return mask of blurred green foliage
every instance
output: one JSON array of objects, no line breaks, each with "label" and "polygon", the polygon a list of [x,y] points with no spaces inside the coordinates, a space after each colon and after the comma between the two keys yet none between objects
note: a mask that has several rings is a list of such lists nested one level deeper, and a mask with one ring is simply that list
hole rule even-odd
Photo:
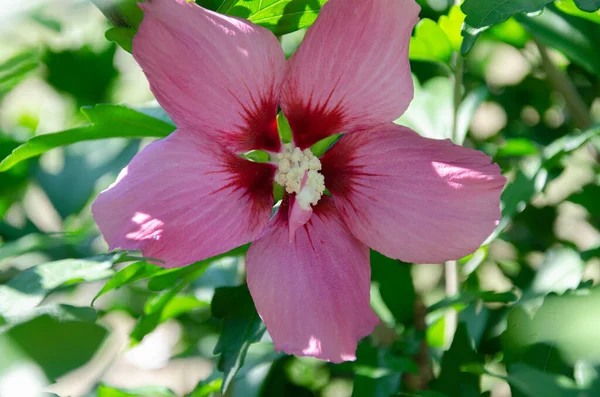
[{"label": "blurred green foliage", "polygon": [[[598,164],[600,145],[600,1],[594,0],[466,0],[459,6],[448,0],[420,0],[422,18],[411,37],[410,54],[416,96],[407,112],[397,121],[431,138],[446,139],[484,151],[498,163],[509,180],[502,196],[502,218],[495,232],[476,253],[457,261],[458,292],[448,292],[441,264],[407,264],[371,251],[371,304],[382,323],[359,343],[356,362],[334,364],[276,353],[244,282],[245,247],[179,269],[164,269],[134,252],[107,252],[90,215],[90,203],[149,139],[167,137],[176,127],[153,99],[131,56],[132,39],[144,15],[134,0],[93,0],[94,5],[67,0],[28,10],[6,25],[17,34],[0,33],[0,114],[0,388],[0,395],[15,383],[20,396],[31,386],[47,392],[41,395],[119,397],[226,396],[415,396],[430,397],[499,396],[551,397],[600,395],[600,346],[597,335],[600,318],[600,168]],[[279,35],[289,57],[318,13],[325,0],[196,0],[198,4],[218,12],[250,19]],[[336,141],[336,136],[311,148],[320,154]],[[159,376],[158,367],[173,371],[168,381]],[[265,153],[246,153],[246,157],[263,162]],[[278,125],[285,131],[286,118],[279,116]]]}]

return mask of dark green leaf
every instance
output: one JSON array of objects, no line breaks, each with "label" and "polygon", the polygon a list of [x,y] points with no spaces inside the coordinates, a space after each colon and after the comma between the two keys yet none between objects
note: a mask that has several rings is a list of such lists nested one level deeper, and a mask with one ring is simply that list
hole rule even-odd
[{"label": "dark green leaf", "polygon": [[462,291],[457,296],[450,298],[445,298],[438,302],[430,306],[427,310],[427,312],[431,312],[453,306],[453,305],[462,304],[466,305],[480,301],[488,303],[502,303],[507,304],[516,302],[518,298],[514,292],[502,292],[500,293],[492,291]]},{"label": "dark green leaf", "polygon": [[133,344],[140,342],[146,335],[154,330],[160,323],[185,312],[204,305],[199,303],[192,307],[189,302],[173,301],[182,290],[189,284],[205,272],[210,262],[205,261],[201,261],[183,268],[186,272],[177,273],[176,284],[172,287],[155,296],[147,301],[144,309],[144,313],[139,319],[134,329],[131,334]]},{"label": "dark green leaf", "polygon": [[586,208],[590,215],[595,216],[600,216],[600,186],[595,184],[591,184],[585,186],[582,190],[569,196],[567,200],[580,205]]},{"label": "dark green leaf", "polygon": [[573,381],[566,378],[566,377],[542,371],[524,364],[514,364],[507,367],[508,374],[507,379],[511,386],[519,390],[524,396],[531,397],[582,397],[586,394],[581,394],[576,390],[574,390],[575,386]]},{"label": "dark green leaf", "polygon": [[266,329],[256,310],[247,286],[243,285],[238,287],[224,287],[216,289],[211,305],[214,316],[224,320],[223,329],[213,353],[220,355],[217,368],[224,373],[222,388],[222,393],[226,390],[238,371],[243,365],[246,354],[250,345],[260,340]]},{"label": "dark green leaf", "polygon": [[161,291],[173,287],[178,281],[192,273],[196,273],[195,279],[203,273],[206,266],[219,259],[225,257],[242,255],[246,253],[249,247],[249,243],[245,245],[235,248],[232,250],[227,252],[204,260],[185,267],[170,269],[165,269],[152,275],[152,279],[149,281],[148,288],[153,291]]},{"label": "dark green leaf", "polygon": [[594,12],[600,9],[600,0],[574,0],[574,1],[578,8],[579,8],[584,11],[589,12]]},{"label": "dark green leaf", "polygon": [[396,320],[406,326],[414,325],[414,308],[416,295],[412,280],[411,269],[411,264],[404,263],[397,260],[390,259],[371,249],[370,258],[372,273],[372,279],[377,285],[381,298]]},{"label": "dark green leaf", "polygon": [[28,355],[43,369],[49,379],[55,379],[74,369],[78,368],[89,361],[104,340],[107,334],[106,329],[94,323],[68,320],[60,321],[47,314],[15,326],[9,329],[6,334]]},{"label": "dark green leaf", "polygon": [[414,374],[418,372],[417,365],[410,358],[393,356],[390,352],[384,349],[374,347],[365,341],[359,344],[357,351],[357,358],[353,366],[355,373],[352,396],[359,397],[363,396],[386,397],[393,395],[398,392],[400,388],[402,375],[407,372]]},{"label": "dark green leaf", "polygon": [[102,383],[98,388],[96,392],[96,397],[177,397],[176,393],[165,387],[153,386],[143,387],[132,389],[121,389],[108,386]]},{"label": "dark green leaf", "polygon": [[100,280],[113,274],[111,267],[115,256],[107,256],[94,259],[67,259],[43,264],[32,267],[17,275],[6,284],[0,286],[0,312],[5,318],[22,315],[35,307],[52,291],[62,286],[83,282]]},{"label": "dark green leaf", "polygon": [[111,45],[99,52],[88,47],[83,47],[77,50],[66,50],[58,52],[47,51],[43,58],[47,71],[47,82],[61,92],[69,94],[75,99],[78,107],[93,105],[104,102],[109,101],[109,90],[113,81],[119,73],[114,65],[114,56],[116,47]]},{"label": "dark green leaf", "polygon": [[465,365],[479,364],[483,364],[483,358],[477,354],[473,347],[472,341],[468,333],[465,323],[459,323],[452,343],[450,349],[444,353],[441,363],[441,372],[439,376],[432,384],[432,389],[443,393],[451,397],[460,397],[479,396],[479,377],[474,374],[461,371],[461,367]]},{"label": "dark green leaf", "polygon": [[82,108],[82,112],[92,124],[60,132],[41,135],[32,138],[17,148],[0,163],[0,171],[5,171],[22,161],[41,154],[52,149],[82,141],[120,137],[131,138],[154,137],[164,138],[176,128],[172,125],[125,107],[116,105],[97,105],[90,108]]},{"label": "dark green leaf", "polygon": [[540,10],[553,0],[489,0],[485,1],[475,0],[465,0],[461,6],[461,9],[466,16],[462,31],[464,38],[463,44],[460,51],[464,55],[469,51],[479,34],[484,30],[490,27],[501,23],[507,20],[513,15],[524,12],[529,13],[535,12]]}]

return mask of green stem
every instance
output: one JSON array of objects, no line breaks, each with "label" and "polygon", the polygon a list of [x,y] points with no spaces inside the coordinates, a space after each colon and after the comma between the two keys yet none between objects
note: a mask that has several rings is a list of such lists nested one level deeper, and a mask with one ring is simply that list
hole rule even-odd
[{"label": "green stem", "polygon": [[578,128],[583,129],[589,128],[592,124],[592,120],[587,106],[566,74],[555,65],[550,58],[546,47],[540,41],[534,37],[533,39],[537,47],[541,57],[543,67],[549,80],[553,86],[564,98],[569,112]]}]

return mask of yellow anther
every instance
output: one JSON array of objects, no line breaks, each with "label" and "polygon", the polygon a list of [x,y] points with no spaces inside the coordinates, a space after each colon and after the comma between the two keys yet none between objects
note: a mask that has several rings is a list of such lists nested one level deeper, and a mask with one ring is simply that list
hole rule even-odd
[{"label": "yellow anther", "polygon": [[[290,194],[296,193],[296,198],[303,209],[308,210],[311,205],[316,205],[318,201],[321,197],[325,188],[323,175],[319,173],[321,166],[319,159],[314,156],[310,149],[306,149],[303,151],[298,148],[294,148],[290,145],[284,145],[284,151],[277,154],[278,168],[275,178],[276,182],[285,188],[286,192]],[[305,174],[307,175],[306,183],[302,188],[302,184]]]}]

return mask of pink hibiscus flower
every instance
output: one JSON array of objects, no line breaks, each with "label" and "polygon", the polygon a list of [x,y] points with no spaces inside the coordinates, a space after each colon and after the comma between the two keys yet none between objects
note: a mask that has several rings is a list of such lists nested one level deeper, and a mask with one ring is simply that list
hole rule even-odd
[{"label": "pink hibiscus flower", "polygon": [[[448,141],[427,139],[391,122],[405,111],[414,93],[408,59],[408,42],[420,8],[413,0],[329,0],[296,53],[287,62],[277,39],[268,30],[241,19],[223,16],[182,0],[155,0],[142,5],[146,15],[134,40],[133,54],[148,78],[154,95],[178,127],[169,137],[146,146],[121,173],[115,183],[99,195],[92,208],[99,227],[110,247],[139,250],[146,256],[163,259],[165,268],[183,266],[227,251],[252,241],[247,256],[247,282],[256,306],[278,350],[337,362],[354,359],[357,341],[371,332],[378,321],[370,307],[369,246],[389,257],[416,263],[436,263],[461,257],[474,251],[493,230],[500,216],[499,197],[505,181],[497,165],[481,152],[457,146]],[[279,104],[293,131],[293,145],[281,144],[275,122]],[[321,158],[314,157],[308,147],[337,132],[346,134]],[[256,149],[271,153],[272,162],[259,163],[246,160],[237,154]],[[282,185],[287,192],[276,214],[272,217],[274,181]]]}]

